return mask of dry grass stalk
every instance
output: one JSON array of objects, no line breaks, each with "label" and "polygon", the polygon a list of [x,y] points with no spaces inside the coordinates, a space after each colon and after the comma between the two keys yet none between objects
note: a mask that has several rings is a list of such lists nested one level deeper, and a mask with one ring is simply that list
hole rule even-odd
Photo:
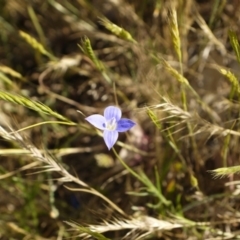
[{"label": "dry grass stalk", "polygon": [[[0,99],[26,107],[38,112],[39,112],[56,117],[57,118],[70,123],[71,121],[56,112],[55,112],[50,108],[42,103],[28,99],[28,98],[15,94],[10,93],[5,91],[0,91]],[[75,125],[75,123],[71,123],[74,125]]]},{"label": "dry grass stalk", "polygon": [[229,31],[229,35],[230,41],[235,53],[237,59],[240,64],[240,47],[237,34],[234,31],[230,30]]},{"label": "dry grass stalk", "polygon": [[135,43],[137,43],[136,40],[134,40],[132,36],[129,32],[113,23],[107,19],[105,18],[101,18],[100,21],[100,23],[112,33],[120,38],[121,38],[128,41]]},{"label": "dry grass stalk", "polygon": [[161,59],[161,62],[162,64],[168,72],[178,80],[178,82],[180,82],[182,84],[189,85],[189,83],[187,79],[181,74],[171,66],[168,62],[163,59]]},{"label": "dry grass stalk", "polygon": [[81,42],[81,45],[79,45],[80,49],[92,60],[98,70],[101,72],[104,70],[104,66],[102,62],[98,59],[93,50],[91,44],[90,39],[88,37],[84,37]]},{"label": "dry grass stalk", "polygon": [[227,177],[230,175],[235,174],[239,174],[240,172],[240,166],[231,166],[233,167],[228,167],[218,168],[211,171],[209,171],[213,174],[214,178],[218,178]]},{"label": "dry grass stalk", "polygon": [[196,131],[192,134],[195,135],[203,132],[207,132],[211,134],[209,135],[217,135],[225,137],[225,136],[229,135],[240,136],[240,132],[229,129],[226,129],[218,125],[214,124],[211,123],[200,117],[199,115],[195,114],[194,115],[189,112],[185,111],[179,107],[173,104],[168,101],[162,104],[159,104],[152,107],[153,109],[157,109],[161,108],[161,109],[169,114],[168,118],[161,119],[164,120],[177,117],[185,121],[186,122],[193,122],[200,126],[199,130]]},{"label": "dry grass stalk", "polygon": [[[45,166],[44,166],[42,171],[39,172],[58,172],[58,173],[63,176],[57,180],[63,183],[72,182],[73,182],[80,186],[85,188],[86,189],[82,189],[82,191],[88,192],[101,198],[105,201],[119,213],[124,216],[126,216],[126,214],[116,205],[110,200],[96,190],[92,188],[87,184],[79,179],[80,178],[75,177],[68,172],[60,163],[58,163],[56,159],[49,155],[47,153],[43,155],[41,151],[32,144],[30,143],[17,132],[13,131],[10,133],[0,126],[0,136],[10,141],[16,142],[20,146],[24,149],[28,151],[29,154],[34,160],[39,161],[43,164],[47,165]],[[77,190],[81,191],[81,189]]]},{"label": "dry grass stalk", "polygon": [[170,28],[172,37],[172,41],[174,46],[174,49],[178,57],[178,60],[181,65],[182,63],[182,58],[181,47],[181,43],[179,31],[178,26],[177,13],[175,8],[174,8],[170,10],[170,14],[169,18],[170,22]]},{"label": "dry grass stalk", "polygon": [[20,73],[7,66],[1,65],[0,68],[0,72],[4,73],[16,78],[22,79],[23,77]]},{"label": "dry grass stalk", "polygon": [[[80,54],[73,57],[68,57],[70,56],[64,57],[62,58],[57,61],[51,61],[47,63],[46,68],[46,69],[42,74],[47,75],[45,74],[51,73],[52,78],[55,79],[56,79],[63,76],[69,69],[72,69],[77,68],[82,58]],[[79,71],[80,71],[80,69],[76,69]]]},{"label": "dry grass stalk", "polygon": [[237,93],[240,97],[240,87],[239,82],[236,76],[229,70],[227,70],[222,68],[218,70],[220,71],[220,73],[224,75],[230,82],[232,84],[233,88]]},{"label": "dry grass stalk", "polygon": [[[183,226],[182,224],[176,223],[172,223],[169,221],[160,220],[152,217],[146,216],[141,216],[137,218],[125,219],[124,220],[116,219],[113,221],[109,222],[105,221],[101,224],[97,225],[89,225],[88,228],[93,232],[102,233],[110,231],[117,231],[124,230],[128,229],[128,230],[145,232],[148,234],[154,233],[155,232],[171,230],[177,228],[182,228]],[[66,222],[74,228],[72,229],[78,230],[78,225],[70,222]],[[81,237],[85,237],[89,234],[84,233],[79,235]]]},{"label": "dry grass stalk", "polygon": [[45,47],[34,38],[28,34],[22,31],[19,31],[20,36],[33,48],[40,53],[48,57],[52,60],[56,60],[56,58],[44,48]]},{"label": "dry grass stalk", "polygon": [[206,35],[209,40],[216,46],[221,50],[222,54],[226,54],[227,52],[225,47],[215,36],[212,32],[211,30],[203,18],[196,9],[195,14],[195,19],[198,24]]},{"label": "dry grass stalk", "polygon": [[93,50],[91,44],[90,39],[86,37],[85,36],[82,40],[81,45],[79,45],[80,49],[92,60],[95,65],[95,66],[105,79],[107,82],[111,84],[112,82],[111,78],[108,75],[106,71],[106,69],[103,63],[98,59]]}]

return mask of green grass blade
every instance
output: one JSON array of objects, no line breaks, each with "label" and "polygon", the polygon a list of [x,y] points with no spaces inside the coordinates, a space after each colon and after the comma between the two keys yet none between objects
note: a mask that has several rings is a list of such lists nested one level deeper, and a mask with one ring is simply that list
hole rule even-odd
[{"label": "green grass blade", "polygon": [[52,109],[40,102],[35,101],[31,100],[28,98],[15,94],[14,94],[7,92],[0,91],[0,99],[4,100],[5,101],[17,104],[31,109],[38,112],[53,116],[57,118],[67,122],[71,122],[71,121],[56,112],[55,113]]},{"label": "green grass blade", "polygon": [[237,35],[234,31],[230,30],[229,29],[229,33],[228,33],[231,45],[234,51],[238,62],[240,63],[240,49],[239,42],[237,36]]}]

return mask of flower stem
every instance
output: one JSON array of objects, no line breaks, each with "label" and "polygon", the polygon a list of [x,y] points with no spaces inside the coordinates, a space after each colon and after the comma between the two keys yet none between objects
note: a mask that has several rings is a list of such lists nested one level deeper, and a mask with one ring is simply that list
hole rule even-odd
[{"label": "flower stem", "polygon": [[140,181],[142,182],[142,180],[140,176],[126,164],[118,154],[115,149],[114,146],[112,149],[115,155],[120,162],[127,171],[128,169],[129,174],[130,173]]}]

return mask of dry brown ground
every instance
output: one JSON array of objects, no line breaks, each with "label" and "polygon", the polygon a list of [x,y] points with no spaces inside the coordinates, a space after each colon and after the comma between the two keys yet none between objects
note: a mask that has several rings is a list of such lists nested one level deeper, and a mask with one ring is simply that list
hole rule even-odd
[{"label": "dry brown ground", "polygon": [[[239,188],[238,177],[232,175],[227,178],[216,179],[207,171],[221,167],[239,165],[239,136],[224,133],[224,129],[230,129],[237,133],[239,129],[239,94],[231,94],[231,83],[219,72],[219,68],[230,69],[238,77],[240,69],[230,43],[228,33],[230,29],[239,35],[240,17],[240,0],[182,1],[94,0],[90,1],[78,0],[34,0],[8,0],[0,2],[0,89],[28,97],[43,103],[55,111],[80,125],[72,126],[49,124],[38,126],[24,131],[24,135],[37,147],[50,152],[53,149],[62,149],[62,154],[54,154],[68,171],[101,192],[130,216],[145,215],[160,219],[166,219],[179,214],[192,221],[207,224],[203,227],[195,226],[153,234],[150,239],[237,239],[239,228]],[[31,174],[39,170],[30,166],[26,171],[16,171],[22,167],[32,163],[31,159],[23,153],[16,152],[18,146],[2,139],[0,145],[0,239],[59,239],[75,236],[76,232],[68,232],[69,226],[62,221],[73,221],[80,224],[96,224],[119,216],[107,204],[96,196],[87,193],[70,191],[55,179],[60,176],[54,172]],[[106,106],[116,104],[116,98],[125,116],[134,120],[138,125],[126,135],[121,133],[119,141],[143,152],[128,150],[121,146],[116,146],[116,150],[125,162],[135,170],[140,169],[155,183],[154,168],[159,174],[163,196],[172,203],[168,206],[157,202],[150,192],[146,197],[126,193],[140,193],[142,186],[136,179],[128,174],[115,158],[113,152],[107,150],[102,139],[85,123],[84,118],[77,110],[87,115],[101,113]],[[183,112],[181,85],[155,58],[164,58],[171,66],[180,72],[180,65],[175,51],[169,18],[169,12],[172,8],[177,10],[178,22],[181,41],[183,74],[203,102],[212,112],[207,111],[190,90],[186,88],[187,110]],[[51,116],[37,113],[24,107],[0,100],[0,125],[4,127],[12,126],[16,129],[55,119]],[[99,20],[104,17],[130,32],[137,44],[119,38],[103,27]],[[105,72],[99,72],[91,59],[83,53],[79,47],[85,35],[89,38],[95,53],[105,66]],[[162,105],[153,111],[160,123],[159,130],[148,115],[146,106],[155,106],[166,103],[166,99],[172,102],[167,105]],[[20,36],[19,31],[27,33],[45,47],[51,56],[44,55],[34,43]],[[121,239],[125,232],[114,231],[107,236],[111,239]],[[102,164],[106,162],[106,157],[114,161],[111,166],[103,167],[95,160],[100,158]],[[193,136],[189,132],[186,122],[191,123]],[[114,82],[115,88],[108,82],[104,73]],[[192,183],[194,179],[198,181],[198,187]],[[125,239],[135,239],[134,234]],[[12,70],[22,74],[17,76]],[[74,183],[67,187],[77,187]],[[77,152],[69,153],[73,148]],[[166,116],[173,116],[170,120]]]}]

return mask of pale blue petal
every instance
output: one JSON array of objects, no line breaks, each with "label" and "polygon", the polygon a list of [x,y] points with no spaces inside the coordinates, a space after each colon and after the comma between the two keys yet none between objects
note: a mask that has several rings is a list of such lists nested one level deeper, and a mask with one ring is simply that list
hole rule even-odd
[{"label": "pale blue petal", "polygon": [[136,123],[129,119],[123,118],[118,121],[116,131],[120,132],[124,132],[130,129],[135,125],[136,125]]},{"label": "pale blue petal", "polygon": [[95,127],[101,130],[104,130],[105,128],[106,122],[105,118],[101,115],[97,114],[93,114],[95,115],[92,115],[84,119],[87,121]]},{"label": "pale blue petal", "polygon": [[111,131],[105,130],[103,135],[104,139],[105,142],[109,150],[111,149],[116,142],[118,137],[118,132],[116,131]]},{"label": "pale blue petal", "polygon": [[121,119],[122,114],[121,110],[118,107],[110,106],[108,107],[104,110],[104,116],[107,121],[111,120],[111,119],[115,118],[116,120],[117,121]]}]

